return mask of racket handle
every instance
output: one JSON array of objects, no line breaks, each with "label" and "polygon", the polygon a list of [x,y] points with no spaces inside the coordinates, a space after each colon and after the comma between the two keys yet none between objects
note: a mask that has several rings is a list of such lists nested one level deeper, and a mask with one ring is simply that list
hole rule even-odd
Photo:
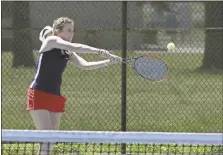
[{"label": "racket handle", "polygon": [[142,56],[136,56],[138,57],[127,58],[123,58],[123,60],[128,61],[133,61],[141,57],[144,57]]}]

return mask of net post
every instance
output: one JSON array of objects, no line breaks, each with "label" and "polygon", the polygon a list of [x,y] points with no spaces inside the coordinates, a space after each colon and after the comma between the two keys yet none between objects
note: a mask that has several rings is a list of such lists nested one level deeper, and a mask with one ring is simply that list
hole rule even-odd
[{"label": "net post", "polygon": [[[126,64],[124,63],[122,63],[122,92],[121,109],[121,131],[125,132],[126,130]],[[122,58],[126,58],[127,54],[127,1],[122,1]],[[121,145],[121,154],[126,154],[126,145],[127,144],[123,143]]]}]

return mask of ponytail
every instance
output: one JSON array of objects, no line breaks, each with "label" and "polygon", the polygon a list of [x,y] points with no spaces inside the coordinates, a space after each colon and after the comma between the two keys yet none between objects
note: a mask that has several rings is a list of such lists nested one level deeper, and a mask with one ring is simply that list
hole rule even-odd
[{"label": "ponytail", "polygon": [[45,26],[41,31],[39,35],[39,39],[42,43],[47,37],[47,36],[52,35],[53,31],[53,28],[49,26]]}]

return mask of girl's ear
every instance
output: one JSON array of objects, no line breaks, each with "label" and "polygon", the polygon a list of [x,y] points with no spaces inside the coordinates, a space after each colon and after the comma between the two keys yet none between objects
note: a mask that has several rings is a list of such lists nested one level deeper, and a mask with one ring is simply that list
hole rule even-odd
[{"label": "girl's ear", "polygon": [[55,29],[54,34],[54,35],[59,36],[60,34],[57,29],[56,31]]}]

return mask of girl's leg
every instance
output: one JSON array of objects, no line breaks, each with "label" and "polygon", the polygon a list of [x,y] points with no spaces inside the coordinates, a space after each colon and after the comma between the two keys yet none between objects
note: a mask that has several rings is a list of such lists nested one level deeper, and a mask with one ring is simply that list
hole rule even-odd
[{"label": "girl's leg", "polygon": [[60,122],[62,114],[63,113],[57,112],[49,112],[51,123],[53,131],[54,130],[59,130]]},{"label": "girl's leg", "polygon": [[52,130],[59,130],[61,115],[62,117],[62,113],[56,112],[49,112],[51,122],[52,128]]},{"label": "girl's leg", "polygon": [[[31,110],[30,113],[35,125],[38,131],[39,130],[52,130],[52,125],[50,117],[49,111],[45,110]],[[52,144],[50,143],[43,143],[45,142],[41,143],[40,148],[38,152],[38,155],[50,155],[50,154],[52,150]]]},{"label": "girl's leg", "polygon": [[38,131],[39,130],[51,130],[52,128],[52,126],[50,118],[49,111],[45,110],[31,110],[30,113],[35,125]]}]

